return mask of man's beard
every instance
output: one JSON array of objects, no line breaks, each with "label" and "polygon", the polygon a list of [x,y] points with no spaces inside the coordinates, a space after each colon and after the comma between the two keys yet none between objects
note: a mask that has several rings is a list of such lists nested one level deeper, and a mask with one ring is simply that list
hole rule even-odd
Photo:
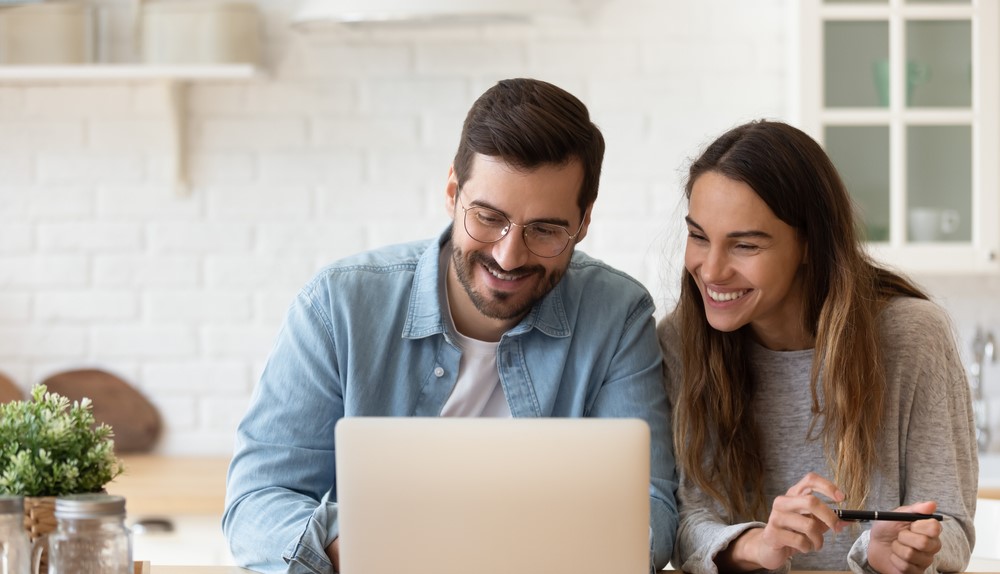
[{"label": "man's beard", "polygon": [[[512,320],[523,316],[528,313],[533,305],[540,300],[556,286],[565,273],[565,267],[547,273],[545,268],[539,265],[522,267],[506,272],[490,257],[479,251],[474,251],[467,255],[453,243],[452,263],[455,269],[457,278],[478,311],[488,318],[498,320]],[[473,282],[476,267],[481,265],[502,275],[511,275],[523,277],[538,273],[542,278],[535,291],[523,300],[518,301],[514,298],[523,295],[483,288],[488,290],[488,295],[476,291]]]}]

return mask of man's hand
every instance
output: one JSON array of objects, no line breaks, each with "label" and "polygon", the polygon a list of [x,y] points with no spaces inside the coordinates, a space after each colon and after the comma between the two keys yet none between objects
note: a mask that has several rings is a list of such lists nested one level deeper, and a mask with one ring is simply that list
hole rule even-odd
[{"label": "man's hand", "polygon": [[[934,557],[941,549],[940,534],[942,530],[941,522],[934,519],[926,519],[910,523],[881,521],[873,523],[868,554],[869,565],[882,574],[918,574],[923,572],[933,563]],[[897,511],[924,513],[934,513],[937,507],[935,502],[922,502],[906,506],[899,507]]]},{"label": "man's hand", "polygon": [[333,566],[334,572],[339,572],[339,537],[333,540],[329,546],[325,549],[328,557],[331,561]]}]

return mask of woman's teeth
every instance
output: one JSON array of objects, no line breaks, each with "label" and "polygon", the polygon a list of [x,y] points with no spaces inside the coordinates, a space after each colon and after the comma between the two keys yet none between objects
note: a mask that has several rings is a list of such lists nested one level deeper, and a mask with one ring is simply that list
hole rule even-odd
[{"label": "woman's teeth", "polygon": [[747,293],[750,289],[724,293],[716,292],[710,289],[706,288],[707,293],[712,300],[718,302],[726,302],[735,300],[740,298]]}]

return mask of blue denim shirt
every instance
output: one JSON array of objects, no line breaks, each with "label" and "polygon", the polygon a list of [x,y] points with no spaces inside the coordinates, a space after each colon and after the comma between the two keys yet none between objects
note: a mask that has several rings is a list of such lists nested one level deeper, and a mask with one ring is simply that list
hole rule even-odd
[{"label": "blue denim shirt", "polygon": [[[261,572],[328,573],[333,571],[324,549],[338,536],[334,426],[344,416],[438,416],[456,381],[461,356],[439,298],[439,251],[450,236],[450,227],[436,240],[397,245],[347,258],[323,269],[302,289],[291,305],[246,414],[238,428],[235,453],[228,474],[223,527],[236,562]],[[496,356],[501,383],[513,417],[631,417],[644,419],[651,429],[651,562],[659,569],[667,564],[672,551],[678,519],[675,499],[676,481],[667,402],[662,380],[661,353],[655,331],[652,299],[643,286],[629,276],[577,251],[561,281],[513,328],[502,336]]]}]

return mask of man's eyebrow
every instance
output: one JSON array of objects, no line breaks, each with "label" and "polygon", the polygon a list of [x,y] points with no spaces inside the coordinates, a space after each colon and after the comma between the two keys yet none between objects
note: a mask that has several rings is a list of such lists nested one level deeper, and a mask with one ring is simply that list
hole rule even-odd
[{"label": "man's eyebrow", "polygon": [[[747,230],[745,231],[735,231],[727,234],[727,238],[740,239],[773,239],[772,235],[763,231],[757,230]],[[685,220],[687,224],[703,232],[704,232],[703,227],[696,222],[689,216],[685,216]]]},{"label": "man's eyebrow", "polygon": [[[528,222],[521,222],[518,224],[527,225],[535,223],[541,223],[555,225],[568,228],[570,224],[568,220],[552,217],[554,218],[540,218],[532,220]],[[475,206],[487,208],[497,212],[505,216],[508,220],[512,220],[509,214],[485,201],[476,199],[470,202],[470,207]]]}]

